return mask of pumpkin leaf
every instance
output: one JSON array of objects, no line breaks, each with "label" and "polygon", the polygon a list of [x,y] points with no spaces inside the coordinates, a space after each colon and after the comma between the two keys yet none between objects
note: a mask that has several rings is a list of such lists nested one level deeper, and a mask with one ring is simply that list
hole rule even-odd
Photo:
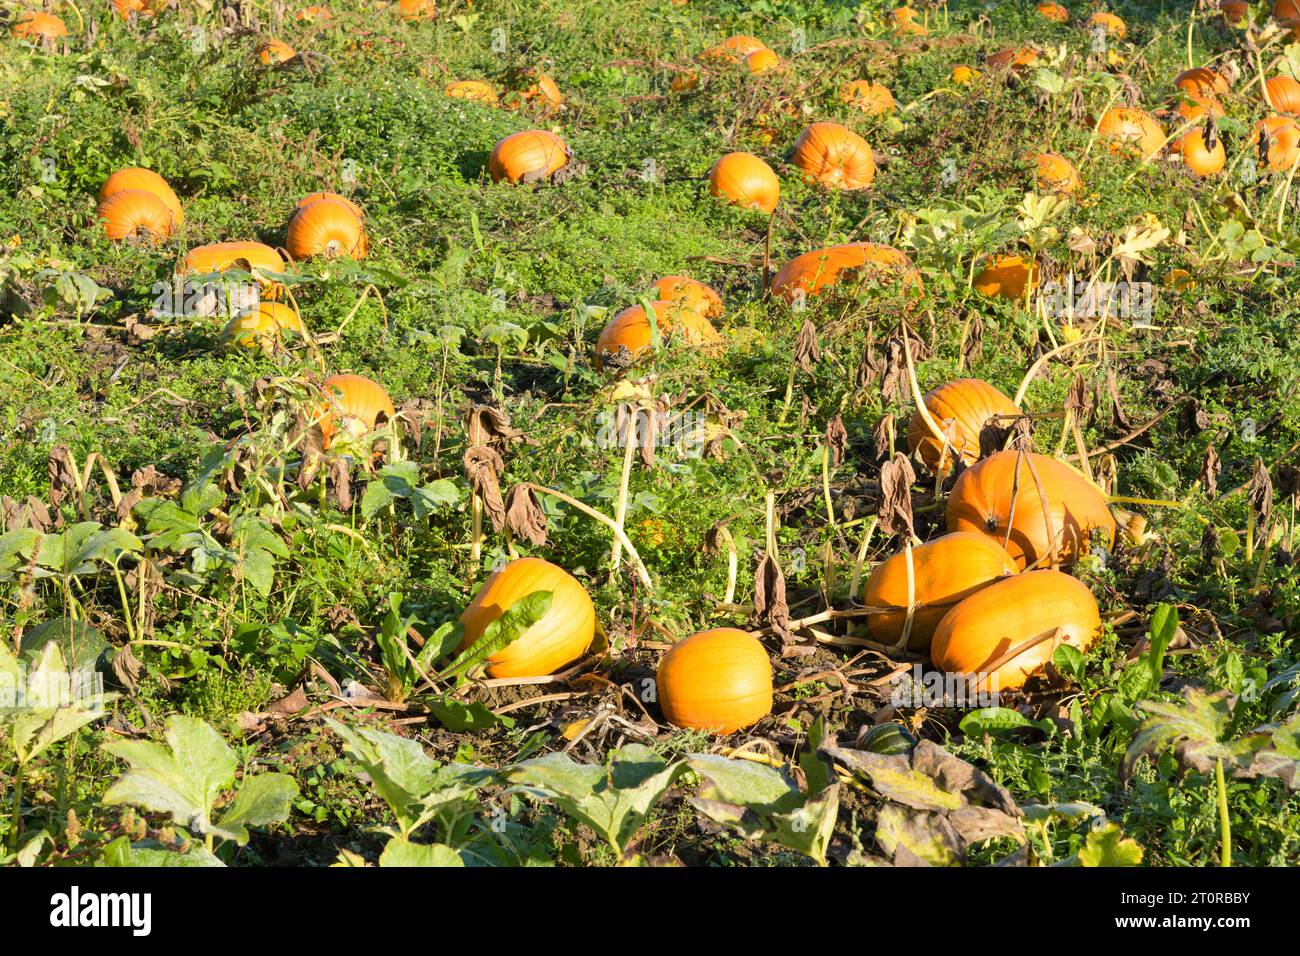
[{"label": "pumpkin leaf", "polygon": [[875,837],[884,852],[893,858],[896,865],[915,865],[917,861],[930,866],[952,866],[960,862],[959,840],[955,832],[942,814],[928,813],[890,804],[880,810],[877,816]]},{"label": "pumpkin leaf", "polygon": [[99,865],[109,867],[225,867],[224,863],[200,843],[192,843],[183,851],[168,849],[158,842],[150,840],[131,843],[128,837],[122,836],[106,845],[101,855]]},{"label": "pumpkin leaf", "polygon": [[422,868],[435,867],[464,867],[465,863],[460,854],[450,847],[443,844],[415,844],[401,838],[392,838],[386,846],[379,860],[379,867],[418,867]]},{"label": "pumpkin leaf", "polygon": [[105,716],[104,703],[115,698],[115,694],[95,694],[90,700],[79,697],[80,691],[93,690],[79,685],[80,677],[69,672],[58,642],[47,642],[30,663],[25,673],[10,649],[0,640],[0,728],[6,728],[9,742],[20,765],[25,765],[59,741],[71,735],[84,726]]},{"label": "pumpkin leaf", "polygon": [[1143,848],[1133,839],[1124,837],[1122,828],[1118,824],[1111,822],[1089,831],[1084,847],[1078,852],[1078,862],[1083,867],[1115,867],[1136,866],[1140,864],[1144,855]]},{"label": "pumpkin leaf", "polygon": [[461,677],[471,669],[518,639],[549,612],[553,595],[552,591],[538,591],[527,595],[517,601],[499,617],[486,626],[482,637],[458,656],[444,671],[437,675],[439,679],[444,680]]},{"label": "pumpkin leaf", "polygon": [[933,778],[913,768],[909,757],[900,755],[886,755],[863,751],[833,747],[824,749],[826,753],[868,779],[878,792],[887,799],[920,810],[954,810],[966,804],[964,797],[958,792],[950,792],[938,786]]},{"label": "pumpkin leaf", "polygon": [[448,698],[440,700],[429,700],[425,702],[431,713],[444,728],[454,733],[482,730],[499,725],[512,729],[515,723],[511,717],[495,715],[481,700],[469,703]]},{"label": "pumpkin leaf", "polygon": [[1185,690],[1183,704],[1144,701],[1138,706],[1148,715],[1140,726],[1121,763],[1121,777],[1128,779],[1138,758],[1144,755],[1153,757],[1164,750],[1175,749],[1177,758],[1183,766],[1202,772],[1212,769],[1219,758],[1227,764],[1235,763],[1242,749],[1223,738],[1230,722],[1234,699],[1228,690],[1211,694],[1192,686]]},{"label": "pumpkin leaf", "polygon": [[[998,707],[990,707],[976,710],[968,714],[960,721],[959,728],[964,735],[971,736],[998,736],[1025,729],[1038,729],[1050,733],[1053,726],[1049,720],[1033,721],[1014,709]],[[1064,644],[1058,651],[1069,646]]]},{"label": "pumpkin leaf", "polygon": [[299,795],[299,787],[295,780],[287,774],[271,772],[245,778],[234,801],[211,831],[221,838],[235,841],[240,846],[244,846],[249,840],[248,826],[263,826],[283,821],[289,818],[294,799]]}]

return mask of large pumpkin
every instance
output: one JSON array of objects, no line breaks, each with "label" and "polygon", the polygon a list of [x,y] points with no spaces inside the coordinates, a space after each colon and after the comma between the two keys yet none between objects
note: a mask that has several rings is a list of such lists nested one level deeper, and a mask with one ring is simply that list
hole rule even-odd
[{"label": "large pumpkin", "polygon": [[979,436],[987,420],[995,416],[1018,415],[1021,411],[1005,394],[987,382],[965,377],[937,387],[924,396],[925,407],[946,435],[948,446],[945,454],[942,440],[931,433],[921,415],[915,412],[911,417],[908,430],[909,453],[920,452],[922,459],[932,472],[938,470],[943,457],[942,472],[951,471],[953,459],[959,456],[966,465],[974,464],[979,456]]},{"label": "large pumpkin", "polygon": [[506,180],[511,183],[528,183],[548,178],[561,169],[569,162],[571,155],[566,142],[555,134],[545,130],[528,130],[513,134],[502,139],[494,146],[489,161],[489,171],[494,181]]},{"label": "large pumpkin", "polygon": [[771,712],[773,698],[772,667],[766,651],[758,640],[744,631],[732,628],[718,628],[697,633],[674,645],[662,658],[657,670],[656,685],[657,697],[665,718],[674,726],[723,733],[730,733],[753,724]]},{"label": "large pumpkin", "polygon": [[749,53],[745,58],[745,63],[750,72],[754,75],[762,75],[778,68],[782,64],[778,54],[769,48],[763,48]]},{"label": "large pumpkin", "polygon": [[776,208],[780,195],[780,180],[768,164],[758,157],[746,152],[732,152],[721,157],[709,171],[710,192],[742,208],[758,210],[770,215]]},{"label": "large pumpkin", "polygon": [[1300,155],[1300,126],[1295,119],[1287,116],[1271,116],[1263,118],[1252,130],[1252,141],[1259,149],[1262,154],[1260,158],[1270,171],[1277,172],[1289,171]]},{"label": "large pumpkin", "polygon": [[125,189],[117,191],[99,203],[96,212],[97,219],[102,222],[107,236],[110,240],[139,239],[145,238],[156,244],[170,237],[174,228],[174,215],[164,201],[154,193],[139,189]]},{"label": "large pumpkin", "polygon": [[539,558],[525,557],[511,561],[488,577],[460,618],[465,633],[460,648],[467,649],[482,637],[489,624],[498,619],[519,600],[533,593],[552,591],[551,605],[547,613],[516,640],[487,658],[489,675],[494,678],[547,676],[581,656],[590,646],[595,635],[596,620],[594,607],[588,593],[578,581],[564,569]]},{"label": "large pumpkin", "polygon": [[1068,195],[1075,193],[1081,188],[1082,184],[1076,168],[1069,160],[1060,154],[1048,152],[1040,152],[1033,157],[1036,167],[1036,183],[1039,189],[1045,191],[1057,192]]},{"label": "large pumpkin", "polygon": [[365,377],[351,373],[331,376],[322,383],[322,391],[326,397],[322,410],[320,425],[325,447],[329,448],[340,431],[354,438],[360,438],[380,424],[380,416],[390,421],[396,413],[390,397],[381,385]]},{"label": "large pumpkin", "polygon": [[1092,14],[1087,23],[1088,30],[1102,29],[1106,35],[1118,39],[1125,39],[1127,32],[1127,26],[1124,20],[1115,14],[1104,11],[1099,11]]},{"label": "large pumpkin", "polygon": [[1277,111],[1290,114],[1300,114],[1300,82],[1290,76],[1275,76],[1266,81],[1264,91],[1264,99],[1268,106]]},{"label": "large pumpkin", "polygon": [[911,261],[904,253],[890,246],[867,242],[854,242],[811,251],[797,256],[780,269],[772,280],[771,293],[787,302],[793,302],[801,291],[806,298],[818,295],[822,289],[835,286],[845,279],[890,276],[901,277],[905,286],[920,290],[921,280]]},{"label": "large pumpkin", "polygon": [[700,58],[718,61],[736,63],[754,53],[767,48],[765,43],[756,37],[738,34],[729,37],[717,45],[703,52]]},{"label": "large pumpkin", "polygon": [[1039,2],[1036,7],[1037,12],[1046,19],[1059,23],[1067,23],[1069,20],[1069,12],[1065,7],[1053,0],[1043,0],[1043,2]]},{"label": "large pumpkin", "polygon": [[1174,86],[1194,98],[1215,97],[1229,93],[1230,87],[1225,77],[1214,70],[1204,67],[1194,67],[1181,72],[1175,77]]},{"label": "large pumpkin", "polygon": [[859,136],[840,124],[828,122],[810,124],[797,139],[790,161],[803,172],[805,179],[833,189],[856,190],[867,188],[874,181],[876,166],[870,146]]},{"label": "large pumpkin", "polygon": [[1110,152],[1116,154],[1137,156],[1145,160],[1152,158],[1164,146],[1165,132],[1158,120],[1150,114],[1140,109],[1129,107],[1112,107],[1104,113],[1097,125],[1097,133]]},{"label": "large pumpkin", "polygon": [[657,280],[648,290],[655,300],[660,300],[682,306],[707,319],[717,318],[724,313],[724,304],[718,292],[708,285],[690,277],[682,275],[668,275]]},{"label": "large pumpkin", "polygon": [[1022,300],[1027,287],[1031,289],[1036,288],[1038,281],[1038,269],[1036,263],[1017,254],[994,257],[975,277],[973,283],[975,290],[986,296]]},{"label": "large pumpkin", "polygon": [[51,39],[66,36],[68,32],[65,24],[59,17],[41,12],[27,12],[11,27],[11,35],[16,38],[25,39]]},{"label": "large pumpkin", "polygon": [[[634,360],[651,351],[653,340],[649,318],[641,305],[635,305],[617,314],[604,328],[598,338],[595,349],[596,368],[602,370],[609,360],[625,352]],[[680,334],[687,345],[711,352],[722,339],[710,321],[679,302],[659,301],[650,303],[662,338],[674,333]]]},{"label": "large pumpkin", "polygon": [[[941,619],[958,602],[1005,576],[1019,572],[1016,563],[998,542],[987,536],[968,532],[953,532],[912,548],[914,612],[908,647],[914,651],[926,651]],[[898,610],[868,616],[868,632],[878,642],[893,645],[901,639],[908,604],[907,553],[901,552],[890,557],[875,568],[865,584],[864,601],[869,608],[894,608]]]},{"label": "large pumpkin", "polygon": [[184,223],[184,214],[178,197],[163,177],[151,170],[135,167],[128,167],[112,173],[102,186],[98,198],[102,201],[107,199],[117,192],[127,190],[141,190],[155,194],[166,206],[170,211],[174,227],[178,227]]},{"label": "large pumpkin", "polygon": [[259,349],[270,353],[282,345],[290,335],[302,335],[306,331],[299,313],[289,306],[281,303],[267,302],[233,317],[222,332],[222,345],[227,349]]},{"label": "large pumpkin", "polygon": [[368,250],[368,241],[364,226],[354,204],[342,198],[326,194],[325,198],[318,198],[299,206],[291,218],[286,231],[285,249],[295,261],[317,256],[364,258]]},{"label": "large pumpkin", "polygon": [[[1055,570],[1035,570],[1006,578],[975,592],[952,608],[940,622],[931,641],[931,658],[937,668],[946,672],[971,676],[984,674],[979,683],[980,689],[993,692],[1020,688],[1030,676],[1041,673],[1058,647],[1066,643],[1084,652],[1096,641],[1101,629],[1100,611],[1090,589],[1079,580]],[[1057,636],[1040,641],[993,671],[986,671],[997,659],[1028,641],[1055,630]]]},{"label": "large pumpkin", "polygon": [[1214,176],[1223,171],[1226,161],[1226,151],[1221,139],[1216,138],[1212,149],[1207,146],[1202,129],[1192,129],[1177,140],[1171,146],[1171,154],[1178,155],[1191,173],[1198,177]]},{"label": "large pumpkin", "polygon": [[[1101,530],[1110,545],[1115,539],[1116,525],[1106,499],[1098,489],[1066,465],[1048,456],[1011,450],[999,452],[976,463],[958,477],[949,496],[946,517],[948,531],[970,531],[988,535],[1003,544],[1022,569],[1034,565],[1046,568],[1053,562],[1065,568],[1087,549],[1091,533]],[[1050,519],[1054,541],[1048,538],[1045,510]],[[1035,473],[1043,488],[1040,496]]]},{"label": "large pumpkin", "polygon": [[276,272],[284,272],[285,261],[274,248],[259,242],[243,241],[229,241],[200,246],[190,250],[183,262],[184,271],[201,274],[224,272],[229,269],[238,267]]}]

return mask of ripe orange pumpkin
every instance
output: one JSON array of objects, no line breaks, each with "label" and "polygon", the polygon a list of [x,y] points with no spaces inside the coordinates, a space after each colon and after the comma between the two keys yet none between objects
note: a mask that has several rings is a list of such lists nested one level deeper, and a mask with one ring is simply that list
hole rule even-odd
[{"label": "ripe orange pumpkin", "polygon": [[767,48],[764,42],[753,36],[739,34],[728,37],[719,44],[701,53],[701,58],[718,61],[737,63],[753,53]]},{"label": "ripe orange pumpkin", "polygon": [[709,176],[710,190],[713,195],[722,197],[732,204],[770,214],[776,209],[780,195],[780,180],[768,164],[758,157],[746,152],[732,152],[721,157],[710,170]]},{"label": "ripe orange pumpkin", "polygon": [[1283,27],[1292,29],[1291,39],[1295,39],[1296,31],[1300,31],[1300,0],[1275,0],[1272,7],[1272,17]]},{"label": "ripe orange pumpkin", "polygon": [[131,14],[135,13],[139,18],[147,18],[153,16],[166,7],[166,0],[112,0],[111,4],[115,15],[121,20],[128,20]]},{"label": "ripe orange pumpkin", "polygon": [[[633,359],[640,358],[652,349],[653,343],[650,321],[642,305],[636,305],[619,312],[601,331],[595,347],[595,363],[598,370],[603,369],[607,358],[618,356],[625,349]],[[677,332],[687,345],[711,354],[721,341],[721,337],[708,319],[681,303],[660,300],[651,303],[661,338]]]},{"label": "ripe orange pumpkin", "polygon": [[1230,93],[1230,87],[1225,77],[1214,70],[1204,67],[1197,67],[1184,70],[1175,77],[1174,86],[1195,98],[1207,97],[1214,98]]},{"label": "ripe orange pumpkin", "polygon": [[1165,132],[1158,120],[1150,114],[1140,109],[1129,107],[1112,107],[1105,112],[1097,126],[1098,135],[1112,154],[1138,156],[1145,160],[1152,158],[1164,146]]},{"label": "ripe orange pumpkin", "polygon": [[762,75],[778,68],[781,63],[779,56],[772,49],[764,47],[748,54],[745,58],[746,65],[753,75]]},{"label": "ripe orange pumpkin", "polygon": [[1231,26],[1236,26],[1242,23],[1249,11],[1249,4],[1244,0],[1221,0],[1219,8],[1225,21]]},{"label": "ripe orange pumpkin", "polygon": [[125,239],[146,238],[155,244],[169,238],[174,228],[174,218],[172,212],[163,200],[154,193],[140,189],[126,189],[117,191],[99,203],[96,212],[97,219],[103,222],[106,235],[112,240],[119,241]]},{"label": "ripe orange pumpkin", "polygon": [[265,65],[273,65],[286,62],[296,56],[296,50],[289,44],[274,38],[269,38],[258,45],[256,51],[259,61]]},{"label": "ripe orange pumpkin", "polygon": [[491,84],[480,80],[461,80],[448,83],[444,89],[444,95],[449,97],[467,99],[483,103],[487,105],[496,106],[499,102],[498,94]]},{"label": "ripe orange pumpkin", "polygon": [[928,31],[924,23],[918,19],[920,16],[919,12],[912,8],[905,6],[892,10],[888,16],[888,21],[895,32],[921,36],[926,35]]},{"label": "ripe orange pumpkin", "polygon": [[504,137],[494,146],[489,161],[489,171],[495,183],[504,179],[511,183],[529,183],[548,178],[565,166],[571,158],[571,152],[563,139],[547,130],[527,130]]},{"label": "ripe orange pumpkin", "polygon": [[[517,94],[518,98],[525,102],[535,102],[540,104],[546,112],[557,110],[564,105],[564,97],[558,86],[552,77],[546,74],[540,74],[535,70],[530,70],[525,74],[532,78],[533,82]],[[519,105],[515,103],[511,107]]]},{"label": "ripe orange pumpkin", "polygon": [[41,12],[27,12],[11,27],[11,35],[16,38],[33,40],[42,38],[51,39],[66,36],[68,32],[65,23],[59,17]]},{"label": "ripe orange pumpkin", "polygon": [[319,21],[325,23],[332,22],[333,18],[332,12],[326,7],[317,5],[313,5],[301,8],[294,13],[294,19],[297,21],[310,23]]},{"label": "ripe orange pumpkin", "polygon": [[864,279],[891,275],[900,276],[905,287],[921,291],[922,282],[910,259],[902,252],[890,246],[867,242],[856,242],[814,250],[796,257],[788,262],[772,279],[771,294],[788,302],[793,302],[801,291],[807,297],[818,295],[823,288],[836,286],[844,279],[854,276]]},{"label": "ripe orange pumpkin", "polygon": [[973,287],[980,293],[986,296],[1022,300],[1027,286],[1036,289],[1039,277],[1037,264],[1019,255],[1006,255],[993,258],[974,278]]},{"label": "ripe orange pumpkin", "polygon": [[771,662],[762,644],[746,632],[733,628],[717,628],[697,633],[674,645],[662,658],[657,669],[656,686],[658,700],[666,720],[674,726],[728,734],[756,723],[771,712],[773,695]]},{"label": "ripe orange pumpkin", "polygon": [[365,377],[350,373],[331,376],[324,381],[321,387],[326,400],[323,406],[320,425],[326,449],[331,446],[335,436],[341,432],[354,438],[360,438],[379,425],[381,416],[390,421],[396,413],[390,397],[381,385]]},{"label": "ripe orange pumpkin", "polygon": [[919,451],[922,459],[933,473],[939,468],[941,457],[943,474],[950,471],[956,455],[968,465],[974,464],[979,458],[979,435],[988,419],[995,416],[1020,414],[1020,410],[1012,400],[991,384],[978,379],[966,378],[955,380],[935,388],[923,396],[926,408],[947,437],[948,447],[945,454],[942,441],[931,433],[921,415],[913,412],[908,427],[908,445],[910,455]]},{"label": "ripe orange pumpkin", "polygon": [[1045,0],[1042,2],[1038,3],[1036,8],[1038,13],[1045,18],[1051,21],[1059,23],[1067,23],[1069,20],[1069,12],[1064,6],[1051,0]]},{"label": "ripe orange pumpkin", "polygon": [[1185,166],[1197,177],[1213,176],[1222,172],[1226,163],[1226,153],[1222,140],[1216,137],[1213,149],[1207,148],[1202,129],[1192,129],[1177,140],[1171,146],[1171,153],[1180,156]]},{"label": "ripe orange pumpkin", "polygon": [[1013,48],[1007,48],[988,55],[985,60],[986,67],[992,70],[1003,70],[1010,69],[1018,72],[1029,67],[1035,66],[1038,62],[1041,55],[1039,50],[1031,45]]},{"label": "ripe orange pumpkin", "polygon": [[165,204],[171,214],[174,227],[178,227],[184,223],[183,209],[174,191],[160,175],[151,170],[135,167],[129,167],[118,170],[110,175],[100,189],[98,198],[102,201],[121,190],[141,190],[153,193]]},{"label": "ripe orange pumpkin", "polygon": [[891,113],[895,108],[895,100],[890,90],[881,84],[865,80],[853,80],[842,85],[840,92],[840,100],[871,116]]},{"label": "ripe orange pumpkin", "polygon": [[1075,167],[1067,158],[1056,153],[1040,152],[1035,155],[1034,159],[1037,168],[1036,182],[1039,189],[1070,195],[1078,191],[1083,184]]},{"label": "ripe orange pumpkin", "polygon": [[1300,82],[1289,76],[1275,76],[1266,81],[1264,91],[1264,99],[1268,106],[1277,111],[1290,114],[1300,114]]},{"label": "ripe orange pumpkin", "polygon": [[[987,536],[968,532],[953,532],[912,548],[914,610],[908,650],[926,651],[943,616],[960,601],[1003,577],[1018,573],[1018,566],[997,541]],[[899,552],[878,565],[867,580],[863,601],[869,608],[895,608],[899,610],[868,615],[868,633],[878,642],[895,645],[902,636],[908,603],[907,554]]]},{"label": "ripe orange pumpkin", "polygon": [[954,83],[964,86],[969,86],[982,75],[981,71],[965,65],[958,65],[951,70],[950,78]]},{"label": "ripe orange pumpkin", "polygon": [[1106,35],[1123,40],[1127,35],[1127,26],[1124,20],[1115,14],[1104,11],[1099,11],[1092,14],[1086,23],[1090,31],[1099,27],[1103,29]]},{"label": "ripe orange pumpkin", "polygon": [[859,136],[840,124],[828,122],[810,124],[797,139],[790,161],[803,171],[806,180],[818,183],[828,188],[854,190],[867,188],[874,181],[876,166],[870,146]]},{"label": "ripe orange pumpkin", "polygon": [[671,91],[675,93],[688,92],[697,88],[699,84],[699,75],[698,71],[692,70],[686,70],[675,74],[670,84]]},{"label": "ripe orange pumpkin", "polygon": [[717,318],[724,313],[724,305],[721,297],[713,288],[702,282],[683,275],[670,275],[657,280],[648,291],[653,294],[654,299],[668,302],[676,306],[681,306],[707,319]]},{"label": "ripe orange pumpkin", "polygon": [[[1086,549],[1089,536],[1095,529],[1106,533],[1109,544],[1115,541],[1116,523],[1101,492],[1068,466],[1048,456],[1011,450],[999,452],[977,462],[958,477],[949,496],[946,517],[948,531],[970,531],[989,535],[1005,547],[1022,569],[1032,565],[1048,566],[1054,558],[1057,565],[1067,568]],[[1044,516],[1044,498],[1055,540],[1049,541]],[[1035,471],[1044,488],[1041,497],[1034,476]]]},{"label": "ripe orange pumpkin", "polygon": [[339,197],[313,199],[298,207],[289,222],[286,232],[285,249],[293,260],[300,260],[316,256],[344,256],[356,259],[364,259],[368,251],[368,241],[364,227],[355,206]]},{"label": "ripe orange pumpkin", "polygon": [[232,268],[246,266],[252,269],[280,272],[285,271],[285,261],[275,249],[262,243],[247,241],[230,241],[199,246],[190,250],[183,261],[184,271],[202,274],[222,272]]},{"label": "ripe orange pumpkin", "polygon": [[399,15],[403,20],[410,21],[430,19],[436,15],[436,0],[398,0],[397,6]]},{"label": "ripe orange pumpkin", "polygon": [[346,206],[360,219],[364,219],[364,211],[359,205],[341,194],[327,191],[320,191],[308,195],[297,201],[295,205],[295,210],[300,210],[320,200],[329,200],[341,203]]},{"label": "ripe orange pumpkin", "polygon": [[305,335],[305,327],[301,318],[296,310],[282,303],[267,302],[236,316],[229,321],[222,333],[222,345],[229,350],[240,348],[252,349],[259,348],[267,352],[272,351],[283,343],[289,334]]},{"label": "ripe orange pumpkin", "polygon": [[1300,126],[1295,119],[1287,116],[1269,116],[1258,122],[1252,130],[1252,142],[1267,148],[1264,157],[1268,170],[1275,172],[1289,171],[1300,154]]},{"label": "ripe orange pumpkin", "polygon": [[482,637],[489,624],[498,619],[520,599],[537,592],[551,591],[552,598],[549,610],[516,640],[487,658],[489,677],[498,678],[547,676],[580,657],[590,646],[595,635],[596,615],[590,596],[578,580],[557,565],[535,557],[523,557],[511,561],[489,576],[460,618],[465,634],[459,649],[466,650]]},{"label": "ripe orange pumpkin", "polygon": [[1048,638],[1022,652],[980,681],[981,688],[992,692],[1019,688],[1032,676],[1043,671],[1057,647],[1065,643],[1085,652],[1100,636],[1101,620],[1097,603],[1088,587],[1077,579],[1057,571],[1044,569],[1014,575],[977,591],[951,609],[937,626],[931,645],[931,657],[936,667],[951,674],[980,675],[1001,656],[1027,641],[1051,631],[1057,631],[1056,639]]}]

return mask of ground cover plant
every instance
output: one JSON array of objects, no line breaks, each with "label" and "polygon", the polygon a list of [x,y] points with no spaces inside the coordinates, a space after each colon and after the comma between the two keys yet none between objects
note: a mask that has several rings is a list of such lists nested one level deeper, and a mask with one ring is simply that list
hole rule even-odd
[{"label": "ground cover plant", "polygon": [[0,0],[0,860],[9,865],[370,866],[1285,865],[1300,861],[1300,575],[1295,558],[1300,468],[1300,228],[1300,9],[1291,1],[889,4],[832,0],[336,1],[298,9],[275,0]]}]

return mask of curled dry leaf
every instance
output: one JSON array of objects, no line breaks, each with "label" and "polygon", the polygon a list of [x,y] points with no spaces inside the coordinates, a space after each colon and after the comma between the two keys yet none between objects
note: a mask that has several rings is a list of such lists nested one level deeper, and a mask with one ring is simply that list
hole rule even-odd
[{"label": "curled dry leaf", "polygon": [[522,437],[523,432],[512,427],[508,414],[501,410],[488,405],[480,404],[471,407],[465,417],[465,431],[469,445],[508,444]]},{"label": "curled dry leaf", "polygon": [[4,496],[0,501],[3,509],[4,531],[10,531],[22,528],[30,528],[43,533],[50,531],[53,527],[53,520],[46,505],[41,499],[30,495],[20,504],[8,496]]},{"label": "curled dry leaf", "polygon": [[1266,526],[1270,520],[1273,506],[1273,484],[1267,468],[1261,457],[1256,457],[1254,468],[1249,485],[1248,497],[1257,519],[1259,525]]},{"label": "curled dry leaf", "polygon": [[48,470],[50,485],[50,505],[56,510],[70,492],[75,490],[77,483],[76,473],[68,446],[60,444],[49,453]]},{"label": "curled dry leaf", "polygon": [[547,518],[530,483],[516,483],[507,494],[505,525],[514,537],[527,541],[534,546],[546,545],[548,526]]},{"label": "curled dry leaf", "polygon": [[882,463],[887,461],[895,454],[896,430],[896,423],[893,413],[883,415],[873,434],[876,461]]},{"label": "curled dry leaf", "polygon": [[1119,391],[1117,371],[1112,367],[1107,370],[1105,386],[1109,396],[1112,416],[1115,424],[1122,428],[1129,429],[1131,425],[1124,410]]},{"label": "curled dry leaf", "polygon": [[505,523],[505,506],[500,492],[499,475],[504,466],[504,461],[496,450],[486,445],[474,445],[465,452],[463,464],[466,477],[475,493],[480,497],[495,530],[500,533]]},{"label": "curled dry leaf", "polygon": [[352,509],[353,499],[350,485],[351,481],[351,469],[348,461],[342,457],[335,457],[330,460],[327,473],[328,477],[329,495],[330,501],[339,511],[348,512]]},{"label": "curled dry leaf", "polygon": [[1081,425],[1085,424],[1092,410],[1093,404],[1092,394],[1082,374],[1076,374],[1065,400],[1065,410],[1073,415],[1074,420]]},{"label": "curled dry leaf", "polygon": [[836,414],[828,423],[825,438],[825,443],[830,452],[831,462],[832,467],[837,468],[843,463],[848,448],[848,434],[840,414]]},{"label": "curled dry leaf", "polygon": [[795,346],[795,360],[806,374],[812,374],[816,365],[821,359],[821,349],[819,344],[816,326],[810,319],[805,319],[796,339]]},{"label": "curled dry leaf", "polygon": [[783,573],[775,558],[769,554],[765,554],[755,575],[755,609],[760,619],[773,629],[781,638],[784,644],[793,641],[793,635],[789,629],[790,616],[786,596],[786,588]]},{"label": "curled dry leaf", "polygon": [[121,499],[117,508],[118,517],[123,520],[140,501],[147,497],[171,497],[180,493],[182,481],[158,472],[154,465],[150,464],[144,468],[134,471],[131,478],[131,488]]},{"label": "curled dry leaf", "polygon": [[971,317],[965,338],[962,344],[962,358],[965,367],[969,368],[974,366],[979,360],[983,352],[984,325],[982,316],[976,311]]},{"label": "curled dry leaf", "polygon": [[1208,497],[1212,498],[1217,496],[1217,478],[1221,470],[1220,460],[1215,447],[1211,444],[1207,446],[1198,479],[1202,484]]},{"label": "curled dry leaf", "polygon": [[896,453],[891,461],[887,462],[881,467],[879,504],[878,509],[880,530],[886,534],[904,534],[909,541],[914,533],[911,499],[911,486],[916,480],[916,474],[908,458],[901,453]]}]

